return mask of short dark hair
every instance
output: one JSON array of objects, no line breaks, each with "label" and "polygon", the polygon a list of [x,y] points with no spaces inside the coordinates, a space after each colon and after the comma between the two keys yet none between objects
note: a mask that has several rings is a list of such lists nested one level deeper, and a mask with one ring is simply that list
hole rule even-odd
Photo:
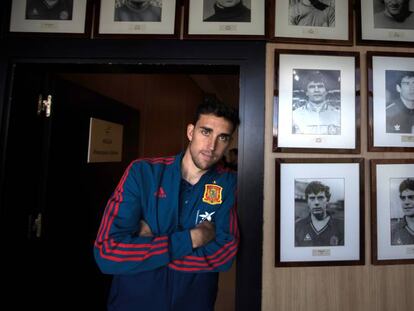
[{"label": "short dark hair", "polygon": [[319,181],[311,181],[307,186],[305,190],[305,196],[307,201],[309,194],[314,193],[312,194],[317,194],[320,192],[324,192],[327,199],[330,200],[331,195],[329,186],[324,185],[324,184]]},{"label": "short dark hair", "polygon": [[306,90],[307,90],[308,84],[311,82],[322,82],[324,85],[326,89],[327,86],[327,81],[325,75],[320,72],[321,71],[315,71],[313,70],[305,76],[303,82],[303,89]]},{"label": "short dark hair", "polygon": [[396,83],[397,84],[400,86],[401,86],[401,83],[403,79],[404,78],[408,77],[409,78],[413,78],[414,76],[414,71],[400,71],[402,72],[398,72],[398,79]]},{"label": "short dark hair", "polygon": [[410,178],[408,178],[404,180],[400,183],[399,189],[400,195],[403,191],[407,190],[411,190],[414,191],[414,179]]},{"label": "short dark hair", "polygon": [[201,115],[205,115],[212,114],[218,117],[222,117],[233,124],[233,132],[237,128],[240,123],[239,115],[238,114],[238,110],[232,107],[225,104],[219,100],[215,97],[208,96],[204,99],[202,103],[197,107],[194,122],[194,126],[200,118]]}]

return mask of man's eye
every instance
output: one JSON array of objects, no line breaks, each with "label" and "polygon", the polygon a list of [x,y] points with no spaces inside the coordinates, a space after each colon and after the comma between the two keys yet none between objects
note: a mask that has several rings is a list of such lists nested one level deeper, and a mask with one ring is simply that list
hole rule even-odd
[{"label": "man's eye", "polygon": [[209,133],[209,131],[204,129],[202,129],[201,132],[203,135],[208,135]]},{"label": "man's eye", "polygon": [[228,141],[229,139],[229,137],[227,136],[219,136],[219,139],[222,141]]}]

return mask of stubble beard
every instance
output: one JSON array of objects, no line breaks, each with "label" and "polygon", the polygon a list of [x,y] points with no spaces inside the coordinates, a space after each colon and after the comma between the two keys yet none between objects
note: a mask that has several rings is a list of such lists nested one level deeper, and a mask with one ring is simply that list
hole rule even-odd
[{"label": "stubble beard", "polygon": [[212,160],[207,162],[205,162],[201,161],[200,157],[202,156],[201,151],[199,153],[195,154],[190,147],[190,152],[191,158],[194,164],[198,169],[202,170],[206,170],[210,169],[213,165],[217,163],[219,159],[214,155],[214,152],[212,155]]}]

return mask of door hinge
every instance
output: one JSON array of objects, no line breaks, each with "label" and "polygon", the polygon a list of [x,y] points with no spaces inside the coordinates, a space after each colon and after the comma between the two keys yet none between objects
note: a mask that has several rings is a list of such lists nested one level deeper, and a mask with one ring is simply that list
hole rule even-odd
[{"label": "door hinge", "polygon": [[45,115],[47,118],[50,117],[51,113],[52,100],[52,96],[50,95],[48,95],[46,100],[43,100],[43,97],[40,93],[38,100],[37,114],[40,116],[43,111],[45,111]]},{"label": "door hinge", "polygon": [[28,238],[31,239],[33,232],[36,238],[40,238],[42,233],[42,214],[40,213],[39,212],[37,216],[34,220],[33,217],[33,215],[29,215],[29,223],[28,234]]}]

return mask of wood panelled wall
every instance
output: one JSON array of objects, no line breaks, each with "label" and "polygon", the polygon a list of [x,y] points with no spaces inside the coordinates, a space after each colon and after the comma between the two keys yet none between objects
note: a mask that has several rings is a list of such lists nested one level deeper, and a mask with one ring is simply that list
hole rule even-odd
[{"label": "wood panelled wall", "polygon": [[[414,265],[401,265],[375,266],[371,264],[370,237],[370,179],[369,160],[377,158],[414,158],[414,153],[389,152],[385,153],[375,152],[368,152],[367,143],[367,84],[366,51],[377,51],[414,52],[414,48],[368,47],[364,46],[342,47],[312,45],[268,44],[267,49],[266,72],[266,93],[265,178],[263,267],[262,310],[285,311],[412,311],[414,304]],[[366,262],[363,266],[307,267],[275,268],[275,239],[279,237],[275,230],[275,158],[289,158],[317,158],[360,157],[365,159],[365,252]],[[274,76],[274,51],[277,49],[323,50],[342,51],[356,51],[360,53],[361,69],[361,153],[354,155],[324,154],[272,153],[273,86]]]},{"label": "wood panelled wall", "polygon": [[202,100],[203,92],[198,86],[188,75],[179,74],[64,74],[64,78],[139,110],[140,114],[139,127],[139,157],[167,156],[176,154],[186,148],[188,141],[186,135],[186,125],[193,120],[196,107]]}]

